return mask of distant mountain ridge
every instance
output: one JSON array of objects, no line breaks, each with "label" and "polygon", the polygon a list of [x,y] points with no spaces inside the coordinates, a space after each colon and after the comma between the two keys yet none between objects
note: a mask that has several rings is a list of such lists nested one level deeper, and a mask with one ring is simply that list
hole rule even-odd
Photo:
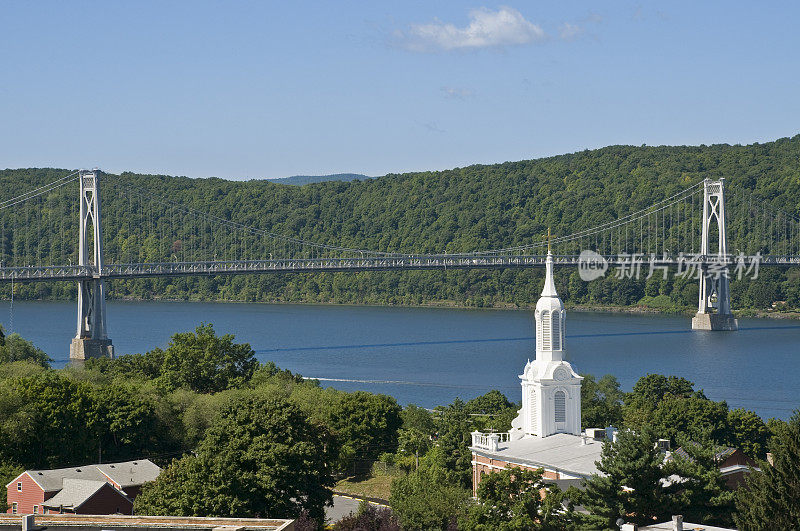
[{"label": "distant mountain ridge", "polygon": [[372,178],[364,174],[346,173],[341,173],[339,174],[335,174],[315,176],[299,175],[281,178],[269,179],[270,182],[291,185],[301,186],[307,184],[332,181],[343,181],[347,182],[357,180],[364,180]]}]

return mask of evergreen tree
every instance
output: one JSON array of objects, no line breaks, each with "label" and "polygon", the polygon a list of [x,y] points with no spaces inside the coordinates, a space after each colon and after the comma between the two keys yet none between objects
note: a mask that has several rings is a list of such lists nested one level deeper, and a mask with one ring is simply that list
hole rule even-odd
[{"label": "evergreen tree", "polygon": [[698,443],[684,440],[679,451],[673,452],[672,457],[665,467],[664,473],[674,484],[675,494],[673,500],[675,512],[683,515],[687,521],[726,527],[732,525],[732,514],[734,507],[734,493],[729,490],[721,473],[715,456],[719,447],[709,441]]},{"label": "evergreen tree", "polygon": [[603,446],[601,457],[596,468],[605,475],[594,475],[586,482],[585,504],[592,514],[601,517],[608,528],[614,528],[617,519],[622,517],[629,521],[642,525],[649,524],[667,519],[672,515],[670,494],[663,484],[664,472],[662,468],[664,456],[656,447],[656,438],[647,429],[636,432],[627,430],[619,432],[617,442],[606,441]]},{"label": "evergreen tree", "polygon": [[773,459],[773,465],[761,460],[758,465],[761,471],[752,471],[747,478],[745,487],[739,489],[736,494],[736,511],[734,518],[737,527],[742,530],[800,529],[800,411],[796,411],[784,429],[779,430],[776,434],[771,448]]}]

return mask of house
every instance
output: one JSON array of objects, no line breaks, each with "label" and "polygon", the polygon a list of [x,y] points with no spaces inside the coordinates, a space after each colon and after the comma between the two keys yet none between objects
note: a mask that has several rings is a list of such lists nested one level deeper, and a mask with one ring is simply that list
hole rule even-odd
[{"label": "house", "polygon": [[132,514],[133,501],[140,491],[143,484],[156,479],[162,470],[148,459],[141,460],[48,470],[27,470],[7,484],[8,514],[61,514],[65,513],[84,514]]}]

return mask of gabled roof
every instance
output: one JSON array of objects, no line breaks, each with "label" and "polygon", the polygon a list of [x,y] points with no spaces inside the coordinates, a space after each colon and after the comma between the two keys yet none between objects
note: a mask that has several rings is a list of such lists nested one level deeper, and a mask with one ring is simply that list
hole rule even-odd
[{"label": "gabled roof", "polygon": [[54,508],[64,507],[76,510],[103,488],[108,488],[122,498],[127,499],[122,492],[119,491],[106,481],[96,481],[80,479],[65,479],[62,490],[50,499],[43,502],[43,506]]},{"label": "gabled roof", "polygon": [[130,461],[126,462],[95,465],[98,470],[107,477],[122,488],[141,485],[147,482],[155,481],[162,469],[147,459],[142,460]]},{"label": "gabled roof", "polygon": [[[724,446],[717,446],[715,449],[715,453],[714,457],[715,461],[719,462],[723,461],[737,451],[737,448],[728,447]],[[694,462],[694,460],[686,451],[683,447],[678,447],[673,453],[680,456],[685,459],[689,460],[690,462]],[[699,444],[691,442],[690,444],[697,446]]]},{"label": "gabled roof", "polygon": [[90,465],[88,466],[76,467],[47,470],[29,470],[25,472],[46,492],[54,492],[62,489],[66,479],[87,480],[104,482],[108,479],[95,467]]},{"label": "gabled roof", "polygon": [[[61,490],[66,479],[97,481],[104,482],[110,480],[117,484],[122,488],[141,485],[146,482],[155,480],[161,471],[159,467],[147,459],[132,461],[46,470],[28,470],[23,473],[32,478],[35,483],[46,492],[55,492]],[[6,487],[18,479],[19,476],[10,482]]]}]

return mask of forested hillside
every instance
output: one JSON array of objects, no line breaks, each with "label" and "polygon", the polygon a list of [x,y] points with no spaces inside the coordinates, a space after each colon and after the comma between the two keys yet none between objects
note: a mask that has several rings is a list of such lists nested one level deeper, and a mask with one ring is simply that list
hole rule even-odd
[{"label": "forested hillside", "polygon": [[333,181],[342,181],[365,180],[371,177],[361,174],[343,173],[341,174],[319,175],[298,175],[287,177],[272,179],[269,180],[275,183],[301,186],[306,184]]},{"label": "forested hillside", "polygon": [[[796,215],[800,214],[800,135],[768,143],[744,146],[654,147],[617,146],[536,160],[472,166],[443,171],[389,175],[371,180],[287,186],[266,181],[235,182],[218,179],[197,179],[126,173],[107,180],[120,180],[192,208],[261,229],[321,243],[381,251],[414,252],[461,252],[538,242],[548,226],[557,234],[566,234],[616,218],[649,205],[707,177],[726,177],[729,186],[750,190],[773,205]],[[525,306],[537,301],[541,272],[526,270],[497,271],[421,271],[344,274],[276,274],[109,282],[109,297],[396,304],[453,304],[471,306]],[[561,294],[569,304],[616,305],[640,304],[676,312],[696,305],[696,281],[637,281],[608,278],[584,284],[573,269],[557,271]],[[800,270],[762,270],[760,280],[733,282],[734,309],[771,308],[777,300],[779,308],[800,308]],[[104,192],[104,225],[107,257],[126,249],[148,254],[157,235],[146,235],[126,217],[128,198]],[[53,169],[21,169],[0,171],[0,197],[7,198],[68,173]],[[16,285],[17,298],[74,297],[74,286],[63,283]],[[68,211],[78,201],[67,197],[51,207]],[[62,244],[74,248],[75,233],[67,233]],[[34,241],[47,235],[41,232],[30,237]],[[175,220],[155,220],[167,226]],[[7,284],[0,293],[9,296]]]}]

